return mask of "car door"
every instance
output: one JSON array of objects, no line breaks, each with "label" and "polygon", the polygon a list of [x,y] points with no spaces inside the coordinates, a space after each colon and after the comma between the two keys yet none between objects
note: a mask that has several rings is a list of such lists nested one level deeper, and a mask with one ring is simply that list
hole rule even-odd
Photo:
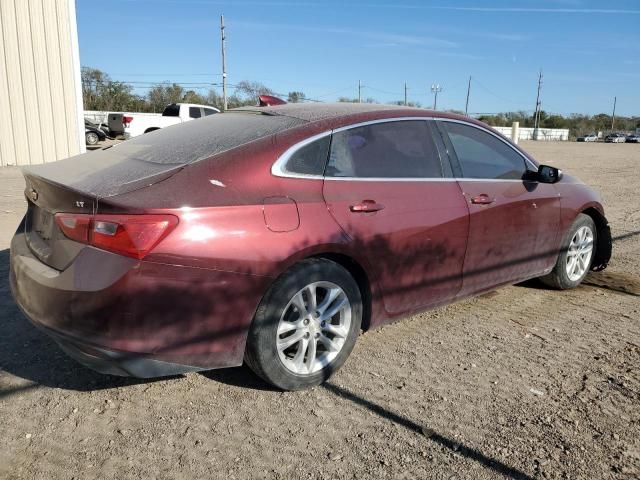
[{"label": "car door", "polygon": [[538,170],[536,166],[514,147],[494,133],[470,123],[442,119],[438,122],[456,175],[470,212],[469,238],[463,269],[463,284],[458,296],[465,296],[487,290],[499,285],[520,280],[544,273],[552,266],[557,255],[557,238],[560,221],[560,199],[554,185],[527,180],[526,170]]},{"label": "car door", "polygon": [[435,146],[430,123],[425,119],[390,119],[340,129],[333,132],[329,160],[325,173],[323,192],[329,211],[360,251],[364,252],[381,290],[385,307],[388,313],[397,314],[444,302],[454,298],[461,286],[461,276],[468,231],[468,210],[458,185],[452,177],[447,158],[441,159]]}]

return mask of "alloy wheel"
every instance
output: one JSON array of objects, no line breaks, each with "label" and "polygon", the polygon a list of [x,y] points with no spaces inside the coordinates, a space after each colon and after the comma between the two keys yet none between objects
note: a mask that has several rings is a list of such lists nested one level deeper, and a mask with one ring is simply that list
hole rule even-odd
[{"label": "alloy wheel", "polygon": [[593,253],[594,237],[592,230],[587,226],[581,226],[575,233],[570,243],[567,254],[566,272],[568,277],[571,281],[577,281],[584,275],[590,266],[591,258]]},{"label": "alloy wheel", "polygon": [[331,282],[322,281],[309,284],[294,295],[285,308],[279,322],[276,337],[278,355],[285,368],[298,375],[310,375],[324,368],[334,360],[342,349],[348,336],[351,324],[352,309],[348,297],[342,288]]},{"label": "alloy wheel", "polygon": [[86,134],[86,143],[90,145],[94,145],[98,143],[99,142],[99,138],[97,134],[93,132],[90,132]]}]

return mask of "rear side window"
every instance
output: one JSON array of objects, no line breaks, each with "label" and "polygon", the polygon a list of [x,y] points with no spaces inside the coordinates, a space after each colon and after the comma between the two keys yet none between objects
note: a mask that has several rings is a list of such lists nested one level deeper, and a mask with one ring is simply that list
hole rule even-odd
[{"label": "rear side window", "polygon": [[503,141],[491,134],[473,126],[452,122],[441,122],[452,144],[465,178],[504,179],[522,179],[526,169],[525,159]]},{"label": "rear side window", "polygon": [[202,114],[201,109],[200,107],[189,107],[189,117],[192,118],[201,118]]},{"label": "rear side window", "polygon": [[327,136],[312,142],[299,149],[290,157],[285,166],[285,170],[290,173],[309,175],[323,175],[329,152],[331,138],[328,134]]},{"label": "rear side window", "polygon": [[178,117],[179,115],[179,105],[173,104],[169,104],[171,105],[166,106],[162,114],[162,116],[169,116]]},{"label": "rear side window", "polygon": [[338,132],[333,135],[329,162],[325,174],[332,177],[385,178],[442,178],[442,166],[434,143],[425,121],[394,121],[362,126]]},{"label": "rear side window", "polygon": [[213,115],[213,114],[217,113],[216,110],[208,108],[203,108],[205,116]]}]

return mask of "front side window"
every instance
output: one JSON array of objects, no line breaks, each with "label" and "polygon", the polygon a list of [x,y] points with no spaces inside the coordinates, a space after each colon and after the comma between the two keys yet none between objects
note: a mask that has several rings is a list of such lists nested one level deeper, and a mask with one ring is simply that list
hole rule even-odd
[{"label": "front side window", "polygon": [[499,179],[522,179],[526,169],[525,159],[503,141],[487,132],[472,126],[454,122],[441,122],[452,144],[462,170],[463,177],[468,178]]},{"label": "front side window", "polygon": [[358,127],[338,132],[333,135],[329,160],[325,175],[331,177],[386,178],[442,178],[442,167],[432,138],[425,120],[409,120],[379,123]]},{"label": "front side window", "polygon": [[201,111],[200,107],[189,107],[189,114],[190,118],[195,118],[193,119],[200,118],[201,118]]}]

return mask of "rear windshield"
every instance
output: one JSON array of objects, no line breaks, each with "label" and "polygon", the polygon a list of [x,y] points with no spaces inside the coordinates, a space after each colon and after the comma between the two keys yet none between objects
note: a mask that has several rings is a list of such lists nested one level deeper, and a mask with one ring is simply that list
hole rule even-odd
[{"label": "rear windshield", "polygon": [[173,104],[166,106],[162,114],[162,116],[169,116],[178,117],[180,113],[180,109],[179,105]]},{"label": "rear windshield", "polygon": [[147,162],[163,164],[189,164],[223,152],[236,147],[305,123],[301,120],[284,116],[274,116],[252,113],[226,113],[218,115],[212,115],[195,122],[188,122],[142,135],[120,144],[115,148],[120,155],[126,155],[130,158]]},{"label": "rear windshield", "polygon": [[196,121],[187,122],[139,136],[110,148],[87,153],[59,161],[25,168],[28,172],[47,180],[101,198],[120,194],[146,185],[147,179],[161,175],[169,175],[185,165],[205,159],[242,145],[306,123],[305,121],[289,117],[237,112],[209,116]]}]

